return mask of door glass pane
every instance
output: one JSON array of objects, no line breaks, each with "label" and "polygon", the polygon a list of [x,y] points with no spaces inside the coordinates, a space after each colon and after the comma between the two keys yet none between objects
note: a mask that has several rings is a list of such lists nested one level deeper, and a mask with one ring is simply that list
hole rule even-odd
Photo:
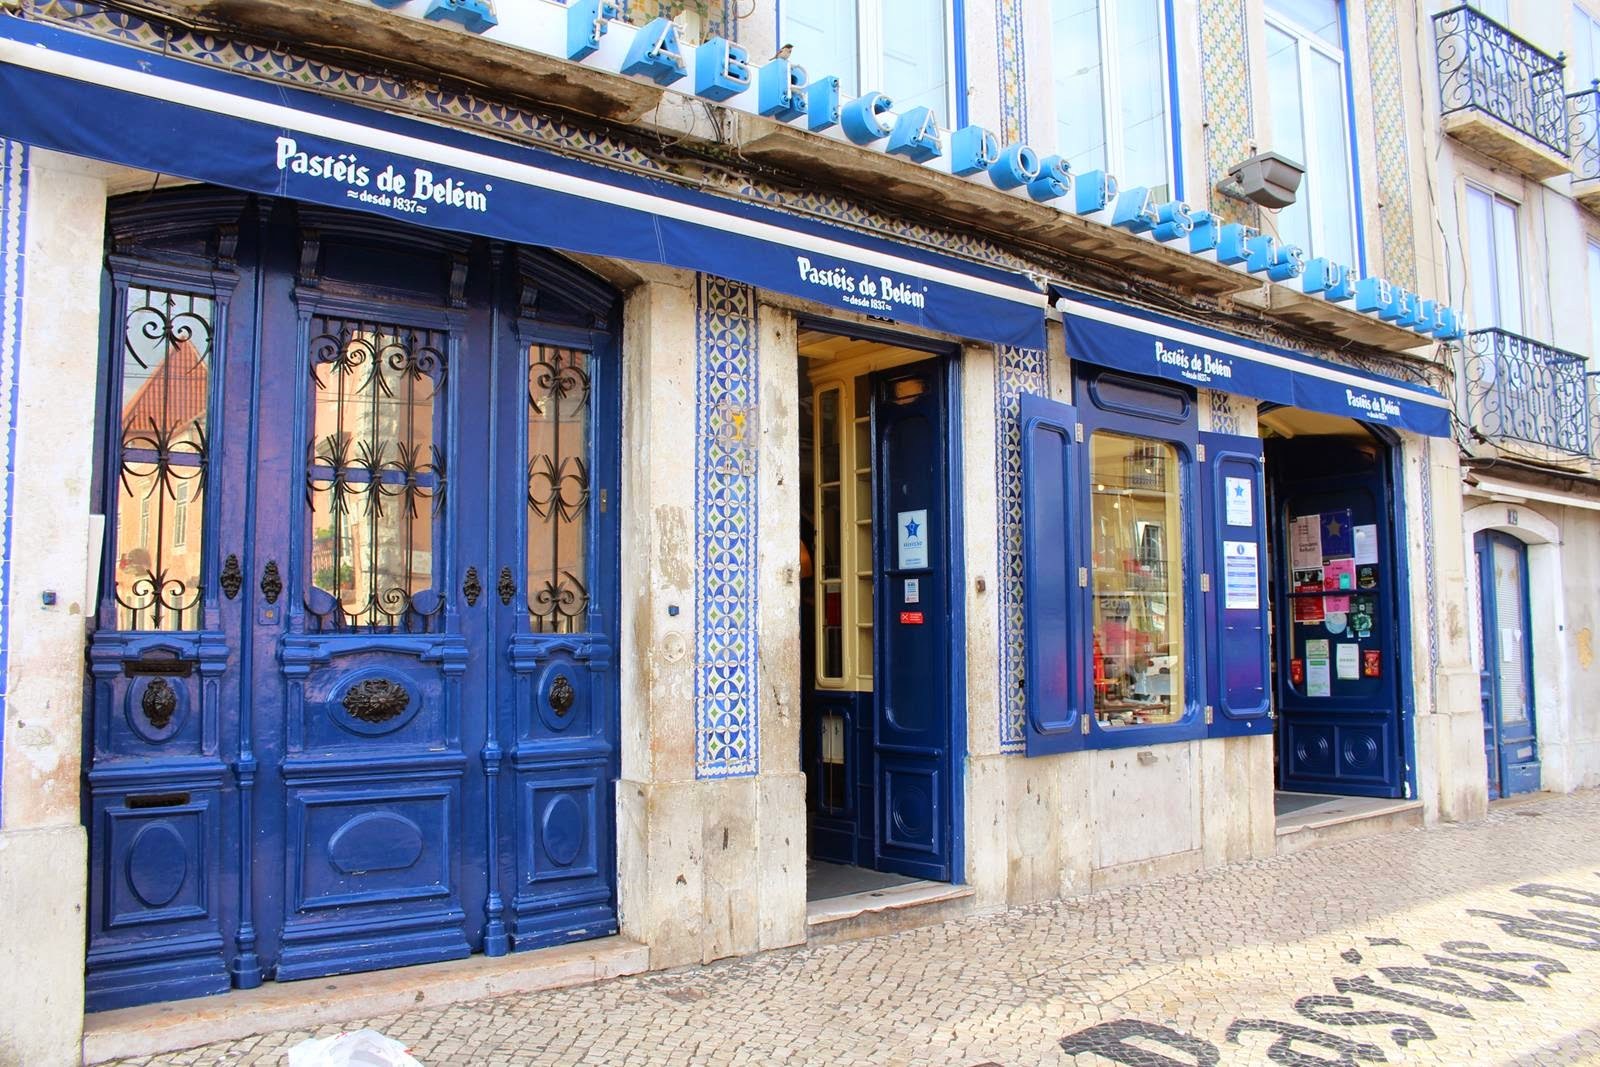
[{"label": "door glass pane", "polygon": [[837,75],[841,82],[841,92],[847,98],[859,94],[858,63],[858,0],[806,0],[802,3],[783,4],[783,42],[793,46],[792,61],[804,67],[809,78],[814,80],[827,75]]},{"label": "door glass pane", "polygon": [[179,630],[200,628],[203,494],[205,488],[208,436],[209,372],[212,358],[214,303],[206,297],[151,288],[129,287],[123,335],[115,551],[115,594],[118,628],[134,630]]},{"label": "door glass pane", "polygon": [[1307,50],[1312,120],[1311,125],[1316,141],[1315,161],[1316,175],[1311,187],[1314,201],[1307,199],[1307,206],[1320,221],[1321,240],[1313,250],[1315,254],[1345,264],[1356,264],[1352,208],[1351,170],[1347,139],[1344,72],[1340,63],[1320,53]]},{"label": "door glass pane", "polygon": [[1469,6],[1473,7],[1503,27],[1510,28],[1509,0],[1469,0]]},{"label": "door glass pane", "polygon": [[1588,304],[1591,316],[1591,346],[1588,354],[1591,369],[1595,368],[1596,362],[1600,360],[1600,244],[1589,242],[1587,246],[1588,291],[1589,295]]},{"label": "door glass pane", "polygon": [[1470,304],[1470,328],[1485,329],[1500,326],[1500,320],[1496,305],[1499,287],[1496,279],[1492,198],[1486,191],[1468,185],[1466,195]]},{"label": "door glass pane", "polygon": [[1592,39],[1597,27],[1582,7],[1574,4],[1572,8],[1573,49],[1566,66],[1568,91],[1576,91],[1590,87],[1590,80],[1595,77]]},{"label": "door glass pane", "polygon": [[1057,148],[1076,172],[1110,168],[1106,146],[1104,76],[1100,38],[1098,0],[1052,0],[1052,56]]},{"label": "door glass pane", "polygon": [[312,625],[321,630],[430,631],[436,627],[443,601],[434,591],[434,550],[446,486],[446,459],[436,440],[446,370],[444,333],[370,321],[314,316],[311,329],[312,424],[307,471],[307,498],[310,510],[310,587],[307,606]]},{"label": "door glass pane", "polygon": [[944,125],[950,125],[954,118],[946,113],[949,109],[949,88],[945,16],[946,0],[882,0],[883,77],[881,89],[893,100],[896,112],[902,114],[915,107],[929,107]]},{"label": "door glass pane", "polygon": [[1123,160],[1117,165],[1125,186],[1149,187],[1158,203],[1170,199],[1165,77],[1165,48],[1160,11],[1160,0],[1120,0],[1114,5],[1117,84],[1112,91],[1118,101]]},{"label": "door glass pane", "polygon": [[526,589],[530,628],[537,633],[568,633],[584,631],[589,603],[587,560],[588,509],[590,492],[589,464],[591,432],[589,353],[539,344],[530,347],[527,381],[528,424],[527,487],[528,529]]},{"label": "door glass pane", "polygon": [[1341,48],[1341,37],[1338,0],[1266,0],[1267,10],[1293,23],[1297,28],[1307,31],[1329,46]]},{"label": "door glass pane", "polygon": [[1519,258],[1516,223],[1516,207],[1496,197],[1493,203],[1494,224],[1495,272],[1494,276],[1498,292],[1497,305],[1501,327],[1515,334],[1523,334],[1520,297]]},{"label": "door glass pane", "polygon": [[1179,455],[1169,443],[1097,431],[1090,440],[1094,698],[1096,718],[1104,726],[1169,723],[1182,717],[1184,705],[1184,570]]},{"label": "door glass pane", "polygon": [[[1269,96],[1274,150],[1308,167],[1303,97],[1298,45],[1294,37],[1269,24],[1265,31],[1268,77],[1272,90]],[[1314,175],[1308,172],[1303,180],[1295,203],[1281,210],[1276,216],[1277,234],[1282,243],[1296,245],[1312,252],[1309,204],[1316,193]]]},{"label": "door glass pane", "polygon": [[1523,609],[1525,585],[1522,566],[1523,552],[1516,547],[1495,540],[1493,547],[1495,618],[1500,661],[1492,666],[1498,687],[1502,724],[1522,722],[1528,719],[1524,621]]}]

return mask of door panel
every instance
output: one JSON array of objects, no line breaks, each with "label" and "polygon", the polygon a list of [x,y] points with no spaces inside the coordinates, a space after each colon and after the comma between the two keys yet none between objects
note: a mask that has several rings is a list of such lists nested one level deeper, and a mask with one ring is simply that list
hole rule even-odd
[{"label": "door panel", "polygon": [[1480,585],[1480,628],[1483,658],[1480,676],[1485,726],[1485,742],[1490,796],[1505,796],[1540,789],[1541,769],[1537,753],[1532,678],[1532,643],[1527,620],[1528,586],[1525,545],[1510,536],[1496,532],[1484,532],[1475,539]]},{"label": "door panel", "polygon": [[1267,466],[1274,480],[1277,536],[1275,633],[1280,785],[1284,790],[1400,798],[1406,787],[1397,667],[1397,563],[1389,490],[1380,447],[1355,446],[1342,438],[1300,438],[1271,444]]},{"label": "door panel", "polygon": [[951,869],[948,805],[950,741],[948,561],[949,557],[944,454],[944,395],[941,364],[928,361],[873,376],[873,407],[877,509],[876,690],[878,709],[874,739],[879,869],[949,881]]},{"label": "door panel", "polygon": [[[144,211],[112,212],[118,246],[107,345],[107,444],[98,476],[111,542],[91,652],[88,823],[94,883],[87,990],[96,1010],[286,980],[447,959],[614,933],[615,613],[617,444],[601,428],[618,425],[614,297],[601,283],[551,256],[344,219],[339,214],[204,192],[157,196]],[[528,412],[581,394],[584,425],[556,427],[559,448],[535,443]],[[584,361],[580,376],[530,356],[529,329],[545,330]],[[228,313],[257,300],[257,316]]]}]

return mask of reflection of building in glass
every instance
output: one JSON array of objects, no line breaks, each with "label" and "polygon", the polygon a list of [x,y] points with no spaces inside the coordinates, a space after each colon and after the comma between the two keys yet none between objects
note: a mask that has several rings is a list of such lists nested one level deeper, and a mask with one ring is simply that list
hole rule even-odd
[{"label": "reflection of building in glass", "polygon": [[130,629],[194,629],[200,625],[199,615],[210,367],[212,301],[203,297],[149,289],[129,289],[122,366],[121,458],[115,536],[115,581],[119,626]]},{"label": "reflection of building in glass", "polygon": [[312,325],[313,423],[308,472],[308,497],[311,510],[311,585],[331,597],[333,606],[314,599],[313,611],[324,627],[425,629],[440,605],[434,597],[424,604],[418,594],[432,590],[435,523],[444,498],[445,464],[435,445],[437,401],[445,376],[442,334],[408,328],[320,317]]}]

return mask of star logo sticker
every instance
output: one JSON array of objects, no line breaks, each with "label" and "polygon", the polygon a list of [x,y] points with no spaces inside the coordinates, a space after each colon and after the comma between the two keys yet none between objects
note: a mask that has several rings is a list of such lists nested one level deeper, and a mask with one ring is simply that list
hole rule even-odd
[{"label": "star logo sticker", "polygon": [[906,525],[906,532],[908,537],[917,537],[921,525],[914,520],[910,520]]},{"label": "star logo sticker", "polygon": [[1334,536],[1338,536],[1342,529],[1342,524],[1335,518],[1329,520],[1326,526],[1327,531]]}]

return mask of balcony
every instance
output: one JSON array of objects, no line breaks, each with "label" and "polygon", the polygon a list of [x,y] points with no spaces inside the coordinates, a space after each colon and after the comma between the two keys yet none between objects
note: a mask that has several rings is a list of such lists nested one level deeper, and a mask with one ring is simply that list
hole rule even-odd
[{"label": "balcony", "polygon": [[1572,154],[1572,190],[1574,197],[1590,210],[1600,213],[1600,79],[1589,88],[1567,96],[1570,142]]},{"label": "balcony", "polygon": [[1536,446],[1572,456],[1588,456],[1591,449],[1591,393],[1594,389],[1585,358],[1497,328],[1469,332],[1465,342],[1462,386],[1467,420],[1472,430],[1491,443],[1513,442]]},{"label": "balcony", "polygon": [[1471,7],[1463,5],[1433,16],[1441,100],[1441,118],[1443,130],[1476,150],[1539,181],[1570,172],[1567,102],[1563,90],[1564,60],[1548,55]]}]

